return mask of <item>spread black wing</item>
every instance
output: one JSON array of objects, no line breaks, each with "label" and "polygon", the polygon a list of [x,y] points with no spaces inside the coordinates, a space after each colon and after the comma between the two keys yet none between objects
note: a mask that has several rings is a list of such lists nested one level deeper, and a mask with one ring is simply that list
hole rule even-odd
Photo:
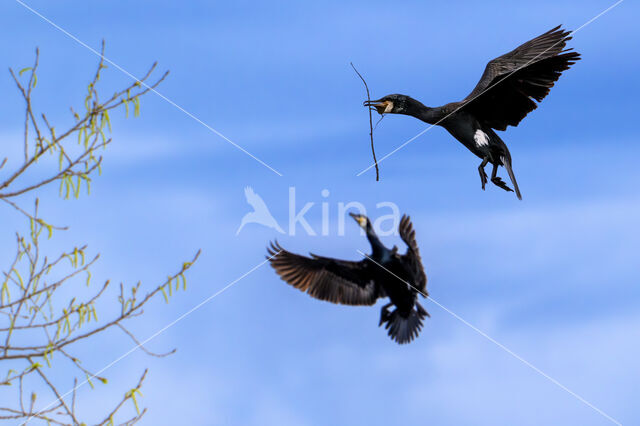
[{"label": "spread black wing", "polygon": [[530,112],[537,108],[536,101],[542,101],[563,72],[580,59],[580,54],[564,47],[571,38],[569,32],[562,29],[559,26],[523,44],[512,51],[489,62],[479,82],[470,95],[461,102],[463,108],[490,127],[499,130],[505,130],[508,125],[515,126]]},{"label": "spread black wing", "polygon": [[297,289],[307,292],[312,297],[338,304],[353,305],[373,305],[379,297],[383,296],[380,290],[373,279],[370,263],[366,260],[357,262],[334,259],[310,254],[311,257],[302,256],[286,251],[277,242],[272,244],[268,249],[271,265],[283,280]]},{"label": "spread black wing", "polygon": [[415,233],[409,216],[403,215],[400,222],[399,229],[400,237],[408,247],[407,252],[402,257],[402,258],[410,268],[413,274],[415,282],[413,283],[420,292],[426,297],[428,294],[426,289],[427,279],[421,259],[417,243],[415,239]]}]

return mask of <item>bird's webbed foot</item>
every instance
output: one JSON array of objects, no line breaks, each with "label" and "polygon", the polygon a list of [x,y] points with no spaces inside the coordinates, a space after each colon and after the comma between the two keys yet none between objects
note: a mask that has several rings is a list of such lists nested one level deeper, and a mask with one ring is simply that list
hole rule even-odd
[{"label": "bird's webbed foot", "polygon": [[381,308],[381,312],[379,324],[379,327],[390,319],[390,314],[388,310],[389,307],[393,305],[393,303],[388,303],[388,304],[384,306]]},{"label": "bird's webbed foot", "polygon": [[496,176],[491,179],[492,183],[508,192],[513,192],[513,188],[512,190],[500,177]]},{"label": "bird's webbed foot", "polygon": [[508,192],[513,192],[513,190],[498,176],[497,175],[498,164],[494,163],[492,173],[491,180],[493,184],[503,189]]}]

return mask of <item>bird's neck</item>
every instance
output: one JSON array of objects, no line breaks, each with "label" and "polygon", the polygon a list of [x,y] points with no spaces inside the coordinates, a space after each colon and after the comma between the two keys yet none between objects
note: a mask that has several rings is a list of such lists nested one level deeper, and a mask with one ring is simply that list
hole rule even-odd
[{"label": "bird's neck", "polygon": [[372,249],[372,255],[371,257],[375,260],[380,260],[384,257],[384,253],[388,250],[381,242],[378,237],[373,230],[370,228],[366,230],[367,238],[371,245]]},{"label": "bird's neck", "polygon": [[439,118],[438,110],[435,108],[428,107],[418,102],[416,106],[410,111],[410,115],[411,115],[429,124],[435,124],[439,121],[440,117]]}]

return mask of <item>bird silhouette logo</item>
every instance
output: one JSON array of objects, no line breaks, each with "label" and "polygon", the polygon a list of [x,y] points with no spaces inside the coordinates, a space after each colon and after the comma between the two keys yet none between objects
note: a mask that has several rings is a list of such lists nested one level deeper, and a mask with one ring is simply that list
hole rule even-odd
[{"label": "bird silhouette logo", "polygon": [[240,225],[236,233],[238,235],[246,224],[251,223],[256,223],[274,229],[283,234],[285,233],[272,215],[263,199],[250,187],[245,187],[244,193],[248,204],[253,207],[253,211],[249,212],[243,217]]}]

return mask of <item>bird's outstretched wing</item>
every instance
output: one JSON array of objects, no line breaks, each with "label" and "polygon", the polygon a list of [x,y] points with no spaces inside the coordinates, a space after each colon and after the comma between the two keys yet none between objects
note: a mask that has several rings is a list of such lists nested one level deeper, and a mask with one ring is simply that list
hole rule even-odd
[{"label": "bird's outstretched wing", "polygon": [[571,40],[570,33],[559,26],[523,44],[512,51],[489,62],[479,82],[472,92],[461,103],[463,108],[494,129],[505,130],[508,125],[515,126],[530,112],[537,108],[536,101],[542,101],[563,72],[580,59],[580,54],[565,48],[567,41]]},{"label": "bird's outstretched wing", "polygon": [[407,251],[403,256],[403,258],[410,267],[415,278],[415,286],[424,296],[428,295],[426,288],[427,283],[427,279],[421,259],[418,246],[415,237],[415,232],[409,216],[403,215],[400,222],[399,229],[400,237],[408,247]]},{"label": "bird's outstretched wing", "polygon": [[271,265],[283,280],[294,287],[307,293],[314,298],[338,304],[353,305],[373,305],[380,296],[380,291],[372,278],[371,269],[367,261],[363,260],[358,262],[340,260],[313,255],[307,257],[288,252],[275,241],[268,249]]}]

